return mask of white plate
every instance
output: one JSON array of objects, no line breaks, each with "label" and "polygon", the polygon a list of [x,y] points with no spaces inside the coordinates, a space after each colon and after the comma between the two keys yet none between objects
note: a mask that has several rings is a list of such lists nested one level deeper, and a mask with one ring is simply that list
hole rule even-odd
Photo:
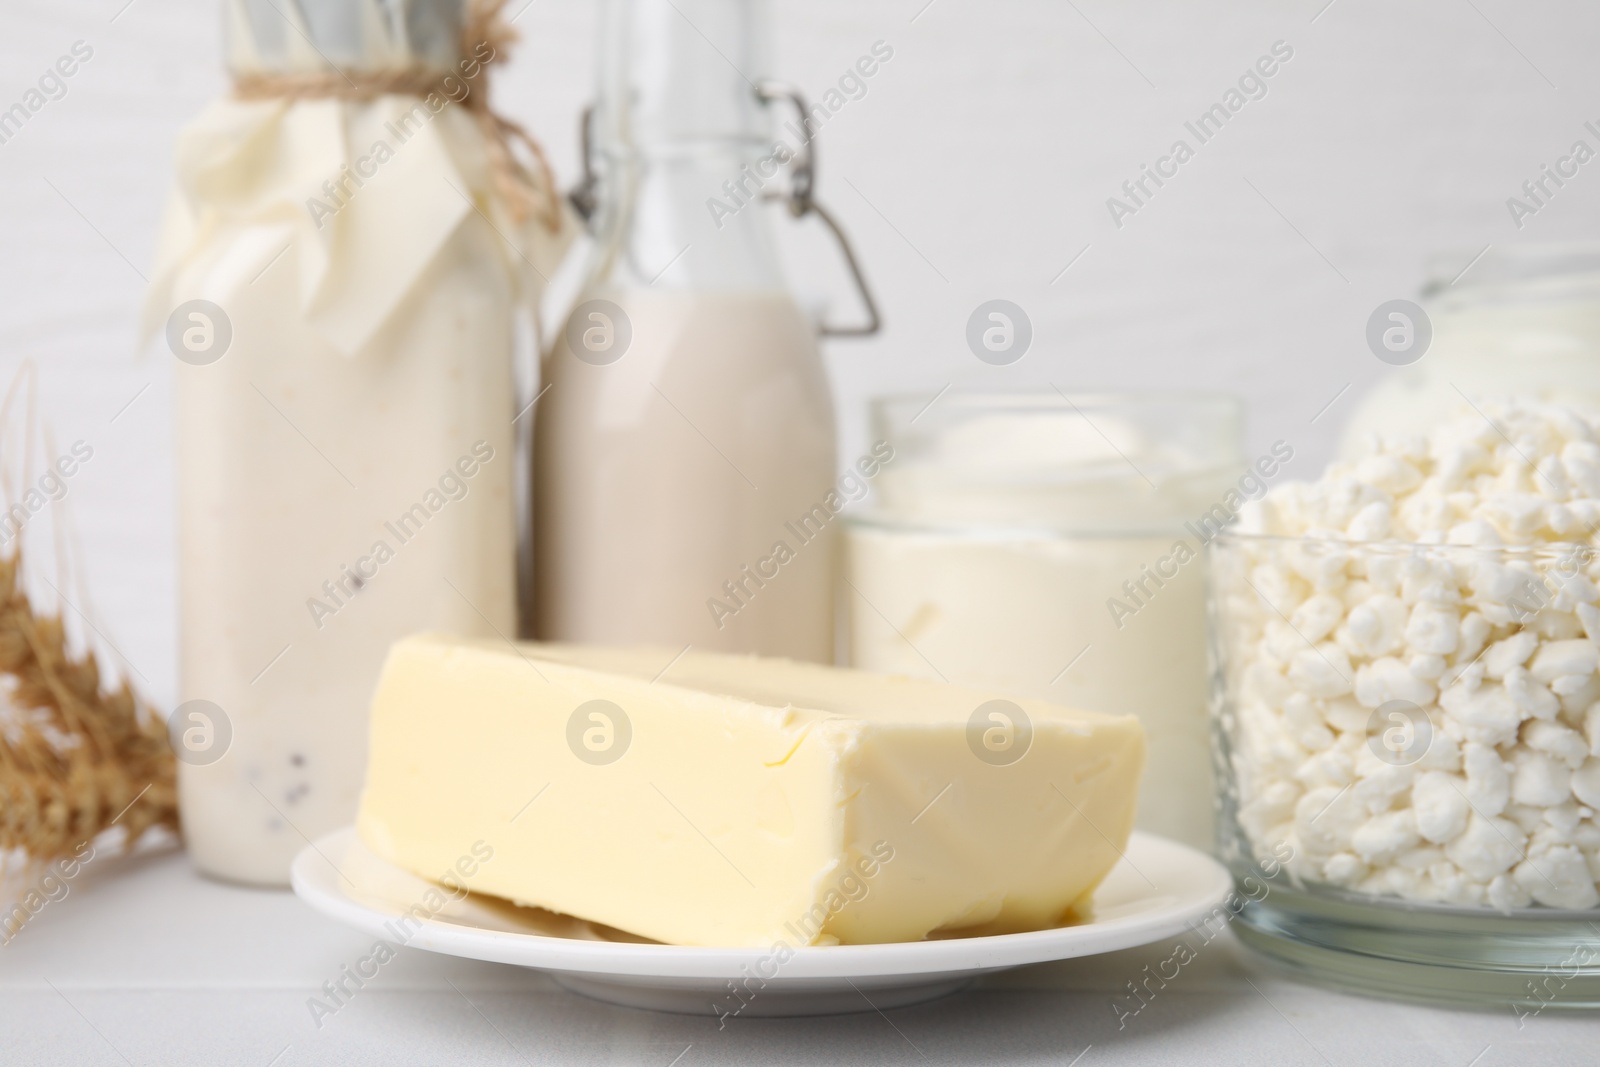
[{"label": "white plate", "polygon": [[[293,890],[315,909],[386,941],[456,956],[540,969],[569,990],[601,1000],[638,1008],[700,1014],[766,1016],[842,1013],[908,1005],[955,992],[979,975],[1033,963],[1092,955],[1148,943],[1186,931],[1221,902],[1232,885],[1219,863],[1193,849],[1150,834],[1135,832],[1124,857],[1095,893],[1091,922],[1030,933],[884,944],[796,948],[781,964],[767,949],[731,949],[664,945],[563,915],[474,894],[448,903],[431,918],[396,926],[397,918],[422,902],[434,884],[394,867],[368,850],[351,827],[327,835],[299,853],[292,867]],[[728,986],[751,975],[768,976],[765,985],[745,984],[738,999]]]}]

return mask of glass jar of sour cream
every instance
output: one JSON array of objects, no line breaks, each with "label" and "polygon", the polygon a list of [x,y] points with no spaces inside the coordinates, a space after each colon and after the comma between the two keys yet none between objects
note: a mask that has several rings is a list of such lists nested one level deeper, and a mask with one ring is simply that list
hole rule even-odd
[{"label": "glass jar of sour cream", "polygon": [[1202,847],[1213,841],[1212,771],[1206,713],[1207,679],[1202,546],[1228,522],[1246,497],[1259,495],[1293,450],[1246,469],[1242,464],[1239,405],[1226,396],[1165,393],[1068,396],[1052,392],[883,399],[873,406],[873,438],[889,441],[894,455],[875,480],[877,503],[848,526],[845,571],[851,663],[864,669],[934,678],[1100,711],[1137,714],[1147,731],[1148,755],[1139,804],[1139,827]]}]

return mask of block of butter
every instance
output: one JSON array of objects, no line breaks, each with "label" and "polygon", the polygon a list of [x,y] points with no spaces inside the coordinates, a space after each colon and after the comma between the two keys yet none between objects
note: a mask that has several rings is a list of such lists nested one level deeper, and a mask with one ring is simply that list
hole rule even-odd
[{"label": "block of butter", "polygon": [[364,843],[385,859],[424,878],[449,869],[479,841],[494,849],[469,888],[611,926],[664,943],[707,946],[862,944],[1043,929],[1076,919],[1124,848],[1133,824],[1144,742],[1138,721],[906,678],[772,659],[720,654],[474,641],[423,635],[392,647],[372,704],[370,762],[357,825]]}]

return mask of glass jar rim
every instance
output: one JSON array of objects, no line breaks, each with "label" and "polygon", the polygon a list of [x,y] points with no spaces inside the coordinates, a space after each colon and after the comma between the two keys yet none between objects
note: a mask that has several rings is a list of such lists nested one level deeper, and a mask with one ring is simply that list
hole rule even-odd
[{"label": "glass jar rim", "polygon": [[1423,298],[1439,299],[1451,294],[1514,285],[1600,279],[1600,241],[1540,242],[1480,250],[1458,249],[1440,252],[1428,257],[1421,294]]},{"label": "glass jar rim", "polygon": [[1004,410],[1067,410],[1086,407],[1096,410],[1147,408],[1180,403],[1210,409],[1213,414],[1236,416],[1244,411],[1243,400],[1236,394],[1215,390],[1158,389],[1154,390],[1100,390],[1078,393],[1051,388],[1025,388],[1000,390],[954,390],[936,394],[931,401],[927,394],[902,391],[874,397],[870,403],[875,410],[885,413],[904,407],[929,407],[954,404],[969,409]]}]

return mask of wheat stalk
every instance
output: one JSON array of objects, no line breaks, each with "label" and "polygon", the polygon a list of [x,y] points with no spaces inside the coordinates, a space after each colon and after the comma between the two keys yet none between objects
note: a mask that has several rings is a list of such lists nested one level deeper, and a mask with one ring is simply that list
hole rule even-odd
[{"label": "wheat stalk", "polygon": [[20,581],[20,551],[0,559],[0,858],[19,850],[32,862],[45,863],[65,855],[114,826],[121,826],[129,846],[155,826],[177,831],[175,763],[162,719],[138,699],[125,679],[115,690],[103,691],[100,668],[92,650],[75,657],[68,650],[60,616],[38,616]]}]

